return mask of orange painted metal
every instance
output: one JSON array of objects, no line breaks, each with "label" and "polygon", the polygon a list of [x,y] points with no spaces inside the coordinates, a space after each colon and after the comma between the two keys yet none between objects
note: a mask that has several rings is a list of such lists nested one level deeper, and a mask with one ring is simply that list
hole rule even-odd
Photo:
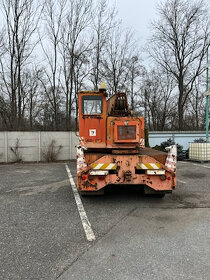
[{"label": "orange painted metal", "polygon": [[[85,168],[78,178],[78,184],[79,190],[84,191],[94,191],[99,190],[103,188],[107,185],[118,184],[122,185],[125,184],[146,185],[155,190],[164,191],[171,191],[175,188],[176,184],[176,178],[175,173],[169,170],[161,163],[161,169],[165,170],[166,179],[164,180],[161,179],[161,176],[157,175],[137,174],[135,166],[140,162],[147,163],[160,163],[152,157],[147,156],[131,155],[105,155],[93,163],[105,163],[103,162],[117,163],[118,167],[118,173],[106,175],[102,181],[98,176],[94,176],[86,180],[82,180],[82,175],[87,174],[88,176],[89,171],[93,168],[92,164],[91,164]],[[130,173],[129,178],[125,175]]]},{"label": "orange painted metal", "polygon": [[[79,92],[78,104],[79,108],[79,136],[84,139],[85,146],[88,148],[102,148],[106,147],[106,117],[107,113],[106,98],[106,92],[90,91]],[[101,96],[103,105],[101,114],[85,114],[83,111],[83,99],[86,97],[92,97],[92,98]],[[95,131],[96,132],[92,135],[91,136],[91,131]]]},{"label": "orange painted metal", "polygon": [[[120,92],[116,93],[107,100],[107,115],[110,116],[119,116],[121,117],[127,115],[125,116],[130,116],[131,114],[131,112],[128,105],[127,97],[125,93],[118,93]],[[120,109],[118,108],[121,107]]]},{"label": "orange painted metal", "polygon": [[[144,133],[144,118],[142,117],[107,117],[107,147],[110,148],[116,148],[121,149],[125,148],[125,147],[134,149],[139,146],[140,140],[145,138]],[[127,140],[118,140],[117,137],[117,129],[121,124],[121,126],[136,125],[136,137],[135,139]]]},{"label": "orange painted metal", "polygon": [[93,163],[103,156],[105,155],[101,153],[86,153],[85,156],[85,161],[87,165],[91,165],[89,164]]},{"label": "orange painted metal", "polygon": [[[156,191],[172,191],[176,186],[176,173],[166,167],[165,164],[167,154],[165,153],[144,147],[144,118],[132,116],[127,104],[127,99],[125,94],[117,94],[106,101],[106,90],[98,91],[83,91],[78,94],[79,116],[79,134],[84,146],[84,157],[86,165],[77,175],[77,186],[80,191],[97,191],[109,185],[117,184],[121,185],[126,184],[130,184],[147,186]],[[147,175],[145,170],[137,170],[138,163],[158,163],[164,171],[165,175]],[[93,165],[98,164],[98,171],[104,163],[108,164],[117,163],[117,170],[108,170],[105,176],[91,175],[89,171],[93,170]],[[123,110],[120,104],[124,104]]]},{"label": "orange painted metal", "polygon": [[119,143],[138,143],[139,141],[139,130],[138,125],[139,127],[139,122],[130,120],[131,121],[124,121],[126,122],[120,121],[115,121],[114,132],[114,142]]},{"label": "orange painted metal", "polygon": [[161,151],[155,150],[151,148],[145,147],[144,149],[140,149],[139,152],[140,155],[147,155],[154,158],[155,159],[164,165],[166,161],[167,155],[167,153]]}]

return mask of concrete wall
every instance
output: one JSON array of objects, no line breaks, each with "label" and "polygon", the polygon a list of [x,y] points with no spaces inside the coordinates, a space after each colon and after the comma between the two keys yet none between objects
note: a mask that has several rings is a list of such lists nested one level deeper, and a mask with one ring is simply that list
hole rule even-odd
[{"label": "concrete wall", "polygon": [[57,159],[60,160],[70,160],[76,158],[76,152],[75,147],[78,143],[78,138],[74,132],[59,132],[50,131],[46,132],[0,132],[0,162],[13,162],[17,159],[14,154],[11,150],[11,146],[14,150],[17,140],[19,141],[19,146],[18,150],[21,155],[23,161],[44,161],[44,152],[47,151],[48,147],[52,140],[55,140],[55,149],[58,149],[59,146],[62,145],[62,149],[61,149]]},{"label": "concrete wall", "polygon": [[205,139],[206,137],[205,132],[193,131],[186,132],[184,131],[181,132],[177,131],[169,132],[165,131],[167,132],[149,132],[149,143],[150,147],[154,147],[156,145],[160,145],[161,142],[166,141],[170,138],[177,144],[178,144],[182,145],[184,150],[187,150],[189,147],[189,143],[193,142],[196,139],[203,138]]},{"label": "concrete wall", "polygon": [[[75,134],[75,132],[57,132],[51,131],[45,132],[9,132],[0,132],[0,162],[14,162],[16,159],[14,155],[11,150],[11,147],[15,147],[17,140],[19,140],[19,151],[21,155],[23,161],[44,161],[43,152],[47,150],[48,145],[50,144],[52,140],[56,140],[55,145],[57,149],[62,144],[62,148],[58,156],[57,160],[67,160],[76,159],[76,151],[75,147],[78,143],[78,138]],[[190,148],[188,143],[193,142],[194,139],[205,138],[205,132],[149,132],[149,143],[151,147],[158,145],[162,142],[167,140],[167,139],[171,138],[177,143],[181,145],[186,149]]]}]

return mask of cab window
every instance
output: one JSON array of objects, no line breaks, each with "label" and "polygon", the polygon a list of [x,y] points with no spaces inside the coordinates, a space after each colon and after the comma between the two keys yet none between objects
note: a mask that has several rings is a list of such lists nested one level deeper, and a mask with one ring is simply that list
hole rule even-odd
[{"label": "cab window", "polygon": [[83,96],[82,104],[83,110],[83,114],[88,115],[97,115],[102,114],[103,107],[102,105],[103,101],[102,96]]}]

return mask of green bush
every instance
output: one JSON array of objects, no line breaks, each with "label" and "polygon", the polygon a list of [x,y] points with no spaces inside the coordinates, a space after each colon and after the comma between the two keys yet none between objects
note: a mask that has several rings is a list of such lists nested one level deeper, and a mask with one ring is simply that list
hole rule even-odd
[{"label": "green bush", "polygon": [[[175,143],[170,137],[168,140],[163,142],[159,145],[157,145],[154,147],[153,148],[157,150],[166,152],[165,148],[175,144]],[[183,151],[183,146],[182,146],[178,144],[177,145],[177,158],[178,160],[182,160],[186,158],[186,154],[184,150]]]},{"label": "green bush", "polygon": [[198,138],[200,139],[196,139],[192,142],[197,143],[206,143],[206,139],[202,138]]}]

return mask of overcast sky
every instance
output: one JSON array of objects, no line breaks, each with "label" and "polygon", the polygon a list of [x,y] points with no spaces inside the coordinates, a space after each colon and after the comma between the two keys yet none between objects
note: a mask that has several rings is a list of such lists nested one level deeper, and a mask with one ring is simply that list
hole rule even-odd
[{"label": "overcast sky", "polygon": [[[115,5],[118,11],[118,15],[121,20],[122,20],[124,26],[129,28],[130,26],[135,32],[135,38],[138,42],[138,44],[140,48],[145,46],[147,38],[149,37],[150,33],[150,23],[153,19],[157,18],[156,8],[157,4],[160,0],[109,0],[110,6]],[[142,52],[142,57],[146,60],[146,54]],[[1,14],[1,10],[0,13],[0,24],[1,22]]]},{"label": "overcast sky", "polygon": [[139,40],[139,45],[142,45],[141,46],[145,44],[150,32],[149,27],[151,20],[152,20],[157,17],[156,13],[156,9],[157,3],[160,1],[154,0],[145,0],[147,1],[141,0],[109,0],[110,4],[115,3],[117,8],[119,12],[119,16],[122,20],[124,25],[128,27],[132,27],[136,32],[136,39]]}]

